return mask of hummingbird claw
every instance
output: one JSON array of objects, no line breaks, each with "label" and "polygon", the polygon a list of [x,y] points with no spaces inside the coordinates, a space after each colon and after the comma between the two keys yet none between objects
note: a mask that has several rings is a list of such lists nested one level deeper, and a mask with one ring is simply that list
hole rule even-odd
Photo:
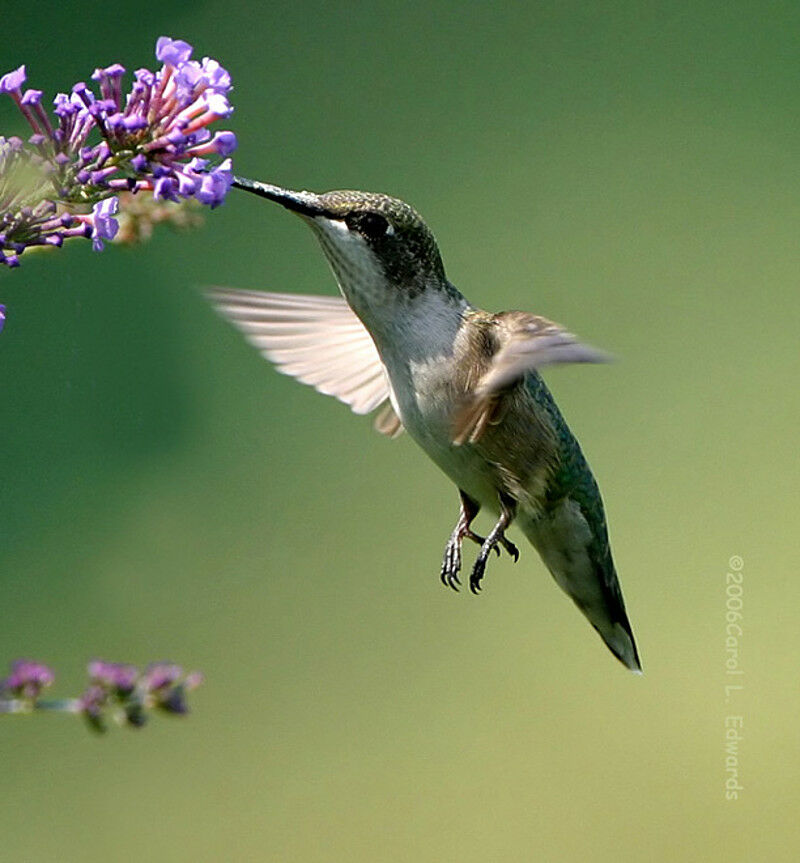
[{"label": "hummingbird claw", "polygon": [[[515,563],[519,561],[520,553],[516,545],[509,540],[503,535],[499,539],[499,541],[503,546],[503,547]],[[499,557],[499,546],[495,546]]]},{"label": "hummingbird claw", "polygon": [[457,592],[459,591],[461,583],[456,570],[447,570],[443,567],[441,578],[443,584]]},{"label": "hummingbird claw", "polygon": [[486,542],[482,547],[474,565],[470,577],[470,590],[475,596],[482,590],[481,583],[484,576],[488,558],[493,550],[498,552],[497,545]]},{"label": "hummingbird claw", "polygon": [[485,560],[481,562],[480,558],[473,568],[470,578],[470,590],[474,595],[478,595],[482,591],[481,583],[485,569]]}]

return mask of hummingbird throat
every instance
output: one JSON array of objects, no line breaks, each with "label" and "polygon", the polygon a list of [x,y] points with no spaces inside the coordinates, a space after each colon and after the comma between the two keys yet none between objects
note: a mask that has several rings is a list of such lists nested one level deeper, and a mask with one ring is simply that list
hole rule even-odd
[{"label": "hummingbird throat", "polygon": [[323,218],[311,219],[311,224],[342,292],[350,305],[358,312],[362,306],[372,308],[391,300],[392,291],[381,263],[377,256],[364,239],[350,231],[343,221]]}]

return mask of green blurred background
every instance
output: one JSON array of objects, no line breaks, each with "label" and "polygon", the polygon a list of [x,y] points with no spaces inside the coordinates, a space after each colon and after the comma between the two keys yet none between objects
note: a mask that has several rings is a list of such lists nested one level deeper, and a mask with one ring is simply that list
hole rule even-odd
[{"label": "green blurred background", "polygon": [[[641,680],[623,671],[526,546],[520,563],[493,562],[481,598],[446,591],[437,580],[441,552],[458,510],[455,490],[407,437],[390,443],[341,405],[277,374],[209,309],[197,289],[209,284],[333,295],[336,288],[310,232],[278,207],[235,191],[198,231],[181,235],[162,228],[148,245],[93,254],[88,243],[25,259],[21,270],[0,275],[9,320],[0,340],[0,608],[0,661],[31,654],[58,667],[57,693],[77,692],[90,656],[138,662],[168,657],[207,674],[186,722],[161,718],[139,734],[120,729],[98,740],[66,717],[8,718],[0,730],[0,858],[15,861],[444,861],[797,860],[800,757],[796,566],[800,189],[800,10],[796,2],[275,3],[262,5],[164,1],[144,10],[99,4],[3,4],[3,71],[27,62],[30,83],[52,95],[111,61],[152,66],[155,37],[168,33],[219,59],[233,73],[238,172],[300,189],[363,188],[402,196],[421,210],[440,241],[449,276],[473,302],[491,309],[524,308],[549,316],[621,358],[613,367],[556,369],[546,376],[594,468],[605,497],[617,563],[645,667]],[[744,557],[744,691],[725,704],[725,577],[731,555]],[[739,801],[725,801],[724,722],[729,714],[744,716]],[[23,131],[9,101],[1,103],[4,133]]]}]

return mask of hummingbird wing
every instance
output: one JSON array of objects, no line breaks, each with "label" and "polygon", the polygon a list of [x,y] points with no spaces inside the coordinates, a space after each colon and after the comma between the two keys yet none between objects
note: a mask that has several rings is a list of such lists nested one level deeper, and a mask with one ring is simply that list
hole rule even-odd
[{"label": "hummingbird wing", "polygon": [[493,318],[497,348],[488,366],[456,415],[453,431],[453,444],[458,445],[479,441],[485,429],[502,411],[502,399],[528,374],[548,365],[563,363],[607,362],[611,359],[607,354],[582,343],[572,334],[559,325],[545,318],[524,312],[511,311],[497,314]]},{"label": "hummingbird wing", "polygon": [[404,430],[389,401],[390,387],[387,374],[370,334],[343,298],[215,288],[207,292],[216,309],[242,332],[248,341],[276,366],[279,371],[345,403],[357,414],[365,414],[386,403],[375,423],[376,430],[394,438]]}]

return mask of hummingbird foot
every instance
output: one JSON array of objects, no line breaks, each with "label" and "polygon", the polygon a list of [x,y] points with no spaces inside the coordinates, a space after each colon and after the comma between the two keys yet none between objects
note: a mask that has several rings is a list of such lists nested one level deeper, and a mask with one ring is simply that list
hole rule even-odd
[{"label": "hummingbird foot", "polygon": [[[452,532],[445,549],[440,577],[443,584],[457,591],[461,583],[458,577],[462,563],[462,545],[465,538],[471,540],[481,546],[486,542],[485,538],[471,531],[470,525],[479,512],[480,506],[460,490],[461,500],[461,509],[458,521]],[[495,548],[499,556],[499,549]]]},{"label": "hummingbird foot", "polygon": [[481,582],[484,576],[489,556],[493,550],[499,555],[500,544],[516,562],[519,558],[519,550],[505,535],[505,530],[512,522],[514,518],[516,505],[514,501],[501,494],[501,513],[499,519],[482,544],[481,549],[472,570],[470,577],[470,590],[477,595],[481,589]]},{"label": "hummingbird foot", "polygon": [[[469,529],[463,530],[457,525],[450,537],[446,546],[440,575],[442,583],[458,592],[461,583],[458,574],[461,570],[462,560],[462,547],[463,539],[469,539],[482,546],[487,542],[485,538],[475,533]],[[506,549],[517,559],[518,551],[515,546],[505,540],[500,539]],[[499,556],[500,552],[499,548],[496,544],[493,549]]]}]

